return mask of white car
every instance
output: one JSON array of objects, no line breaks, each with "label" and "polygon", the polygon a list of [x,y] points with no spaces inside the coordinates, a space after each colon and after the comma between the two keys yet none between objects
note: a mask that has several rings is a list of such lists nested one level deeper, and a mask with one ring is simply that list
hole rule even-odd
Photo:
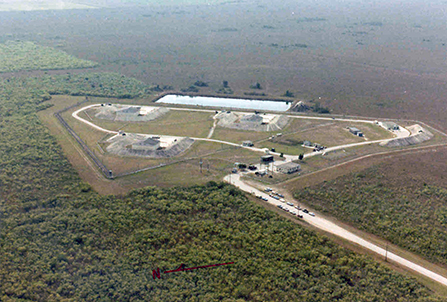
[{"label": "white car", "polygon": [[309,212],[309,215],[314,217],[315,215],[313,212]]}]

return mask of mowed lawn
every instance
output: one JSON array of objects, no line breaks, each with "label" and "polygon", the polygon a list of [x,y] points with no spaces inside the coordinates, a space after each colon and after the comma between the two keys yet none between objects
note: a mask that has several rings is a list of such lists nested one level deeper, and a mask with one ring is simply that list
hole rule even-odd
[{"label": "mowed lawn", "polygon": [[188,111],[170,110],[168,113],[152,121],[146,122],[129,122],[121,129],[127,132],[136,133],[142,133],[166,135],[189,137],[195,137],[206,138],[213,124],[213,113]]}]

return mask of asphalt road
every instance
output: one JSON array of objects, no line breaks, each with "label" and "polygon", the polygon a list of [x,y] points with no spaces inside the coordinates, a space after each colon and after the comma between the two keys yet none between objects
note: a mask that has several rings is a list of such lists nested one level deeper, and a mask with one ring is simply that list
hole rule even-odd
[{"label": "asphalt road", "polygon": [[[335,235],[359,245],[376,253],[384,257],[386,255],[388,259],[416,272],[442,284],[447,287],[447,278],[410,261],[384,249],[370,242],[365,240],[351,232],[341,227],[326,219],[317,216],[313,217],[300,211],[303,216],[303,220],[315,227]],[[296,210],[296,209],[271,197],[266,193],[259,190],[243,182],[240,178],[240,174],[232,174],[225,176],[224,180],[230,183],[248,193],[262,196],[268,198],[268,203],[275,205],[281,205],[291,210]],[[296,200],[292,202],[296,204]]]}]

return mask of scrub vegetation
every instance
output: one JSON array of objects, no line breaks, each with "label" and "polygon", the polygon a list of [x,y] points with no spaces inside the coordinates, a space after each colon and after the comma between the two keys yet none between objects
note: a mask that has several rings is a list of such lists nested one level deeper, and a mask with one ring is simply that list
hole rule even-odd
[{"label": "scrub vegetation", "polygon": [[414,158],[407,156],[405,161],[401,160],[390,163],[377,165],[360,172],[346,176],[305,189],[295,193],[295,198],[310,205],[316,209],[333,215],[341,220],[349,223],[360,229],[377,235],[393,243],[418,254],[436,263],[447,264],[447,208],[445,203],[447,192],[442,180],[442,174],[445,168],[441,158],[439,158],[439,166],[424,173],[426,177],[421,175],[421,171],[427,170],[430,159],[424,158],[425,156]]},{"label": "scrub vegetation", "polygon": [[[0,300],[5,301],[61,301],[65,300],[146,301],[248,300],[253,301],[440,301],[414,280],[394,272],[365,256],[359,256],[335,245],[328,240],[255,205],[236,189],[228,185],[211,182],[204,186],[165,189],[147,188],[131,192],[123,196],[99,196],[89,185],[82,182],[64,156],[56,141],[38,119],[36,111],[43,109],[42,103],[48,96],[47,91],[35,89],[16,79],[0,82],[0,210]],[[233,261],[235,265],[162,275],[162,279],[152,280],[152,270],[158,267],[162,270],[175,269],[183,262],[187,267]]]},{"label": "scrub vegetation", "polygon": [[64,52],[50,47],[41,46],[29,41],[8,41],[5,43],[0,45],[0,72],[10,72],[28,70],[73,69],[95,67],[99,65],[98,63],[91,61],[79,59]]},{"label": "scrub vegetation", "polygon": [[144,84],[140,81],[133,78],[126,77],[117,73],[83,73],[79,74],[71,74],[29,78],[23,79],[23,81],[38,88],[46,91],[50,94],[55,95],[91,96],[101,96],[117,98],[134,98],[142,96],[146,96],[151,93],[151,87]]}]

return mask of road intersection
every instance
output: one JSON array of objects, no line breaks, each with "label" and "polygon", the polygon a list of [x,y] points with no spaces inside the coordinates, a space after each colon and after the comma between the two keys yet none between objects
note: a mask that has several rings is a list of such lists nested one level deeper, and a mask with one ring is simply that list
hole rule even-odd
[{"label": "road intersection", "polygon": [[[431,279],[447,287],[447,278],[406,259],[386,250],[381,247],[366,240],[336,224],[322,217],[307,215],[303,215],[303,220],[310,225],[359,245],[375,253],[384,257],[386,254],[387,259],[405,267]],[[244,182],[240,177],[245,173],[233,173],[224,177],[224,181],[229,183],[250,194],[264,197],[268,203],[286,208],[290,211],[296,210],[295,208],[271,197],[264,192]],[[377,144],[408,136],[414,135],[404,128],[403,131],[395,132],[396,137],[390,139],[386,139],[341,145],[328,148],[315,152],[304,154],[304,158],[315,156],[337,150],[370,144]],[[250,147],[228,141],[216,140],[211,138],[216,124],[216,119],[206,139],[190,137],[197,141],[206,141],[219,143],[248,149],[252,151],[266,153],[279,156],[281,153],[272,152],[265,148],[260,148]],[[79,113],[90,108],[102,106],[100,104],[92,104],[84,107],[72,113],[72,116],[79,121],[105,133],[119,135],[119,131],[114,131],[102,128],[80,117]],[[368,120],[337,118],[315,117],[296,115],[286,115],[291,118],[314,119],[336,121],[342,121],[368,123],[375,123],[374,121]],[[210,112],[215,112],[215,110],[178,108],[169,108],[167,109],[176,110]],[[282,154],[286,162],[298,160],[298,156]],[[145,135],[159,135],[157,134],[142,134]]]}]

